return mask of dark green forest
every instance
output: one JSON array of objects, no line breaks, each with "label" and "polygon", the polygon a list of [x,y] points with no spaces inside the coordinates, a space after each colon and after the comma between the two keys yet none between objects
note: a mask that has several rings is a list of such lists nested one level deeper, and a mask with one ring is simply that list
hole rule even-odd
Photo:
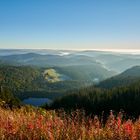
[{"label": "dark green forest", "polygon": [[140,113],[140,107],[139,109],[140,103],[140,66],[136,66],[129,69],[118,75],[101,82],[97,85],[91,86],[72,92],[68,92],[65,96],[58,99],[57,99],[52,103],[51,108],[59,109],[62,108],[66,110],[77,109],[83,109],[87,111],[87,113],[90,113],[97,114],[101,115],[102,112],[109,113],[111,109],[112,110],[117,111],[115,112],[124,111],[129,115],[138,116]]},{"label": "dark green forest", "polygon": [[84,86],[87,84],[83,81],[71,80],[67,81],[63,81],[52,83],[48,82],[43,75],[43,72],[45,68],[41,68],[28,66],[10,66],[6,65],[4,66],[0,66],[0,83],[1,87],[10,89],[13,93],[15,95],[21,99],[27,98],[30,97],[49,97],[53,98],[54,97],[50,95],[53,94],[55,94],[53,95],[60,94],[61,96],[68,90],[74,90],[82,86]]},{"label": "dark green forest", "polygon": [[106,89],[110,88],[119,87],[127,86],[133,83],[135,83],[139,81],[140,81],[140,66],[137,66],[133,67],[129,69],[128,69],[122,73],[116,76],[114,76],[105,80],[100,82],[97,86],[97,87],[102,88],[106,88]]},{"label": "dark green forest", "polygon": [[140,81],[128,86],[121,87],[110,89],[100,89],[93,86],[79,90],[78,91],[63,97],[56,100],[55,100],[51,106],[51,108],[56,109],[62,109],[69,110],[82,109],[86,110],[88,114],[93,113],[91,114],[96,114],[101,115],[102,112],[109,113],[111,109],[117,112],[122,111],[126,112],[129,115],[138,116],[140,113],[140,107],[139,109],[140,103]]},{"label": "dark green forest", "polygon": [[[1,103],[5,102],[8,107],[16,106],[20,105],[20,101],[18,99],[22,100],[31,97],[40,98],[47,98],[55,100],[48,108],[48,104],[46,109],[64,109],[68,111],[78,109],[83,109],[89,114],[97,114],[101,115],[102,112],[109,113],[111,109],[117,112],[124,110],[128,115],[138,116],[140,113],[140,68],[139,66],[133,67],[129,69],[118,75],[103,81],[96,85],[88,86],[87,81],[73,80],[71,79],[63,81],[53,82],[48,82],[49,76],[47,73],[47,80],[44,74],[45,68],[38,67],[32,66],[22,66],[0,65],[0,82],[1,90],[0,95]],[[59,74],[52,70],[53,68],[48,70],[55,76],[59,76]],[[64,68],[64,75],[66,71],[70,73],[69,66]],[[63,72],[58,67],[57,70]],[[79,74],[82,75],[81,71]]]},{"label": "dark green forest", "polygon": [[20,107],[22,105],[20,100],[16,97],[15,97],[11,91],[9,89],[1,87],[0,92],[0,106],[1,106],[5,108],[11,108],[11,109],[15,107]]}]

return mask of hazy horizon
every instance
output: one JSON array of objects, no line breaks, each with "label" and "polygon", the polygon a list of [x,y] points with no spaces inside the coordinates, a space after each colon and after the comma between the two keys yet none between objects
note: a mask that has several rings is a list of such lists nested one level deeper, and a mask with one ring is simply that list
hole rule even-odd
[{"label": "hazy horizon", "polygon": [[45,50],[60,51],[97,51],[106,52],[119,53],[123,53],[126,54],[124,53],[131,54],[140,54],[140,49],[58,49],[44,48],[5,48],[7,49],[3,48],[0,48],[0,50]]}]

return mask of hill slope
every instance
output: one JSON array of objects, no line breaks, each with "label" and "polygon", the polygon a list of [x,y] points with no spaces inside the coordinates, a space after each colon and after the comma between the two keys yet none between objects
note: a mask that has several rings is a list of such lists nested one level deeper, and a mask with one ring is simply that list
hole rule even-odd
[{"label": "hill slope", "polygon": [[133,67],[116,76],[113,77],[101,82],[100,83],[98,86],[98,87],[105,88],[111,88],[121,86],[125,86],[140,80],[140,66],[137,66]]},{"label": "hill slope", "polygon": [[119,112],[120,110],[124,110],[128,115],[133,116],[139,116],[140,112],[140,108],[137,107],[140,106],[140,81],[137,81],[137,82],[129,86],[127,86],[116,88],[109,90],[102,89],[98,89],[92,86],[87,88],[84,88],[80,90],[73,92],[72,94],[70,93],[63,97],[56,100],[55,100],[51,106],[51,108],[55,109],[59,109],[62,108],[66,110],[80,109],[84,109],[90,114],[97,114],[102,115],[100,114],[104,111],[105,114],[104,115],[110,112],[110,110],[115,110],[113,111]]},{"label": "hill slope", "polygon": [[18,62],[16,63],[22,65],[27,65],[42,66],[40,67],[47,66],[65,66],[86,64],[90,64],[94,63],[95,65],[96,61],[91,57],[82,55],[63,55],[65,56],[57,55],[54,54],[54,55],[51,54],[43,55],[35,53],[29,53],[25,54],[19,54],[6,56],[2,56],[1,55],[0,60],[7,62],[12,63]]},{"label": "hill slope", "polygon": [[112,75],[105,69],[99,68],[98,70],[96,69],[93,70],[94,65],[92,66],[78,66],[58,67],[52,67],[42,68],[27,66],[19,66],[1,65],[0,68],[0,83],[1,87],[4,87],[9,89],[13,91],[13,93],[21,99],[31,97],[48,97],[48,94],[58,96],[65,93],[65,92],[69,90],[73,90],[93,84],[95,78],[99,78],[99,80],[101,80],[106,78],[104,74],[108,77]]}]

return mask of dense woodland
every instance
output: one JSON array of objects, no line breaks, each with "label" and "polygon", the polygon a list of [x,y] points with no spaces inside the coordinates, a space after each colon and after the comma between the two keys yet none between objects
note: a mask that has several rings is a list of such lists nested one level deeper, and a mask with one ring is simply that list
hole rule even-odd
[{"label": "dense woodland", "polygon": [[[13,93],[13,94],[21,99],[27,98],[30,97],[48,97],[48,96],[52,98],[55,97],[53,98],[57,97],[55,95],[58,94],[58,96],[63,94],[68,90],[74,90],[82,86],[86,86],[86,82],[82,81],[72,80],[67,81],[63,81],[52,83],[48,82],[43,75],[43,70],[44,72],[45,68],[41,68],[28,66],[15,66],[3,65],[1,66],[0,67],[0,83],[1,87],[10,89]],[[55,94],[53,95],[55,96],[51,96],[51,94]]]},{"label": "dense woodland", "polygon": [[16,66],[2,65],[0,68],[0,79],[1,91],[0,95],[1,101],[5,101],[7,104],[18,105],[19,102],[17,98],[22,100],[29,97],[46,97],[51,99],[55,99],[53,103],[47,108],[52,109],[60,109],[62,108],[66,110],[84,109],[89,114],[97,114],[101,115],[103,111],[107,114],[112,110],[118,112],[123,109],[128,115],[133,116],[137,116],[140,114],[140,110],[138,107],[140,104],[140,88],[139,71],[140,67],[134,67],[128,70],[117,76],[115,76],[96,85],[86,87],[86,84],[82,81],[70,80],[66,81],[62,81],[51,83],[46,80],[43,74],[45,69],[43,68],[27,66]]},{"label": "dense woodland", "polygon": [[0,106],[6,108],[11,108],[9,109],[20,107],[22,105],[20,100],[12,94],[12,93],[9,89],[1,87],[0,92]]},{"label": "dense woodland", "polygon": [[56,109],[64,108],[66,110],[74,110],[78,108],[79,109],[83,109],[87,111],[87,113],[92,114],[96,114],[101,115],[103,111],[106,114],[110,112],[110,110],[112,110],[116,112],[123,111],[127,114],[131,116],[139,116],[140,112],[140,107],[139,109],[140,103],[140,81],[128,86],[121,87],[110,89],[98,89],[93,86],[88,88],[84,88],[72,94],[71,93],[68,95],[58,99],[51,105],[51,108]]},{"label": "dense woodland", "polygon": [[114,76],[103,81],[101,81],[98,85],[99,88],[107,88],[105,89],[111,88],[123,86],[121,87],[126,86],[127,86],[131,84],[131,83],[135,83],[139,81],[140,81],[140,66],[136,66],[134,67],[133,67],[129,69],[128,69],[122,73],[116,76]]}]

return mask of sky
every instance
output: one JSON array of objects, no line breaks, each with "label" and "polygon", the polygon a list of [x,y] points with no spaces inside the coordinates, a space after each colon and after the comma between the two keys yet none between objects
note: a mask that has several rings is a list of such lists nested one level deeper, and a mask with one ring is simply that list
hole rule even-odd
[{"label": "sky", "polygon": [[130,49],[128,50],[136,49],[136,50],[140,49],[140,0],[0,0],[0,48],[29,49],[68,49],[105,49],[112,49],[116,50],[125,49]]}]

